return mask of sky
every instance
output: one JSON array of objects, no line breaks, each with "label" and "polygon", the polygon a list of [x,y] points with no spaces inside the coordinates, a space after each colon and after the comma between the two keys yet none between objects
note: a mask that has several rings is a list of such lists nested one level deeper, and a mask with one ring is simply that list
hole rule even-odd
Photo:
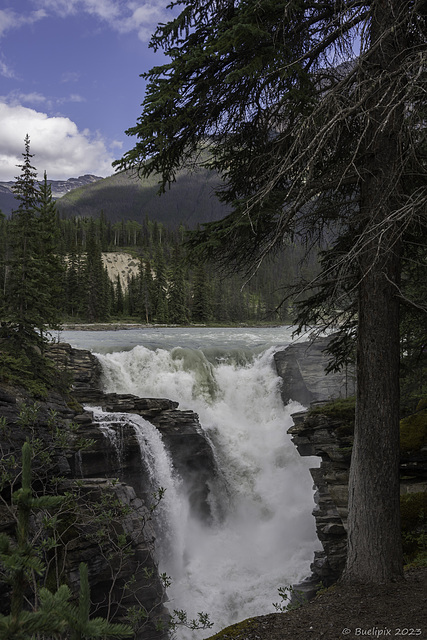
[{"label": "sky", "polygon": [[25,136],[29,134],[33,165],[41,180],[45,170],[49,179],[60,180],[87,174],[105,177],[114,173],[111,163],[134,145],[135,139],[126,135],[125,130],[136,124],[144,97],[145,84],[140,74],[163,62],[162,54],[154,52],[147,44],[158,23],[170,21],[174,14],[166,8],[170,0],[0,0],[0,181],[12,181],[19,175]]}]

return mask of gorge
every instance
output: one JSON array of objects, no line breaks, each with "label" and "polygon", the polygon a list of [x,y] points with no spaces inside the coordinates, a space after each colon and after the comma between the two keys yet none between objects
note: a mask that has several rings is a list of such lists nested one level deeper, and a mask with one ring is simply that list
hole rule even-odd
[{"label": "gorge", "polygon": [[[119,617],[123,608],[137,606],[142,600],[149,614],[136,638],[161,637],[155,622],[168,616],[167,609],[185,609],[191,619],[206,610],[215,624],[213,632],[239,619],[272,611],[278,587],[298,583],[313,571],[314,578],[302,586],[311,594],[321,580],[327,586],[338,576],[345,558],[345,485],[349,459],[344,442],[322,416],[307,422],[304,406],[351,392],[351,375],[325,377],[322,339],[309,348],[308,343],[291,343],[291,329],[259,330],[232,330],[228,333],[200,328],[191,330],[64,332],[51,354],[60,369],[73,376],[73,396],[82,406],[66,407],[56,398],[55,410],[65,423],[72,420],[91,445],[79,452],[69,451],[56,462],[67,482],[78,482],[96,503],[104,496],[117,497],[130,508],[121,525],[135,552],[123,563],[113,600],[120,601],[119,593],[132,578],[136,581],[116,610]],[[100,557],[95,546],[82,539],[72,541],[68,575],[75,579],[77,562],[85,559],[89,565],[93,601],[102,608],[106,593],[112,593],[108,563]],[[0,399],[0,408],[11,424],[15,421],[19,404],[4,393]],[[166,490],[153,516],[149,508],[158,487]],[[172,585],[166,588],[155,571],[157,561],[160,571],[172,576]],[[180,638],[202,637],[182,627],[177,632]],[[139,570],[142,566],[152,568],[150,575]],[[317,488],[314,496],[309,466]],[[318,463],[314,455],[322,457],[322,468]]]},{"label": "gorge", "polygon": [[[179,477],[154,477],[154,483],[168,487],[165,493],[166,521],[163,513],[162,527],[168,532],[166,536],[157,530],[159,567],[173,577],[168,597],[173,608],[185,609],[192,618],[200,611],[208,611],[217,629],[246,616],[274,610],[278,587],[297,583],[309,574],[314,552],[319,547],[311,514],[313,503],[312,479],[307,467],[318,465],[317,461],[301,459],[286,433],[293,423],[290,414],[303,410],[303,405],[289,399],[293,392],[305,402],[306,398],[321,400],[344,392],[342,376],[325,379],[323,372],[325,361],[321,344],[307,353],[307,344],[293,345],[293,351],[287,351],[286,366],[280,354],[291,341],[291,328],[282,329],[266,335],[256,330],[231,331],[227,336],[211,330],[193,330],[191,336],[164,331],[144,332],[142,341],[136,332],[100,332],[91,345],[101,366],[102,395],[77,380],[74,392],[89,412],[94,405],[115,414],[112,418],[94,411],[104,426],[122,433],[125,411],[147,418],[160,430],[166,448],[173,461],[154,464],[156,471],[172,469]],[[155,397],[179,402],[179,408],[165,405],[162,413],[148,410],[141,398]],[[122,465],[118,477],[141,493],[141,477]],[[64,339],[78,346],[88,346],[93,332],[65,332]],[[82,473],[98,475],[97,466],[88,453],[83,455]],[[139,452],[135,437],[125,439],[125,449],[131,450],[135,466]],[[146,470],[143,485],[153,483],[153,474]],[[181,629],[179,637],[197,637]],[[282,369],[283,379],[276,373]],[[174,426],[166,424],[172,418]]]}]

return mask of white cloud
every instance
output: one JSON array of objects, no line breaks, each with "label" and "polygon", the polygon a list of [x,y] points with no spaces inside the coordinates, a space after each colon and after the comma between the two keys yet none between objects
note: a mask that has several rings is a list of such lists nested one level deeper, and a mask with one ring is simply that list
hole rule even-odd
[{"label": "white cloud", "polygon": [[109,27],[121,33],[129,33],[136,32],[141,41],[149,41],[159,22],[167,22],[171,17],[171,11],[166,9],[167,0],[42,0],[38,0],[38,6],[43,5],[43,10],[52,12],[63,18],[82,12],[89,14],[108,24]]},{"label": "white cloud", "polygon": [[78,94],[69,94],[69,95],[62,98],[55,99],[58,104],[62,104],[70,102],[77,103],[79,103],[86,102],[86,98],[85,98]]},{"label": "white cloud", "polygon": [[52,114],[51,112],[61,105],[69,103],[82,103],[87,101],[81,94],[72,93],[67,96],[59,97],[48,97],[38,92],[25,93],[15,90],[4,96],[0,96],[0,101],[10,106],[14,106],[16,107],[25,105],[26,106],[39,108],[41,105]]},{"label": "white cloud", "polygon": [[132,12],[131,16],[121,22],[118,28],[123,32],[128,32],[136,30],[141,41],[149,41],[159,22],[166,22],[171,19],[170,11],[166,11],[164,4],[152,0],[151,2],[129,2],[128,7]]},{"label": "white cloud", "polygon": [[38,5],[42,5],[45,10],[54,12],[57,16],[65,18],[70,15],[74,15],[79,12],[82,11],[98,17],[110,23],[120,17],[122,6],[122,2],[114,0],[37,0]]},{"label": "white cloud", "polygon": [[0,76],[2,76],[6,78],[15,78],[15,73],[13,69],[3,60],[0,60]]},{"label": "white cloud", "polygon": [[97,18],[108,25],[112,29],[121,33],[129,33],[136,32],[140,40],[145,42],[149,40],[159,22],[166,22],[171,19],[171,11],[166,8],[169,0],[32,0],[38,10],[31,12],[19,13],[10,9],[0,10],[0,37],[7,31],[11,29],[17,29],[25,25],[32,24],[53,14],[60,18],[64,18],[81,13],[86,13]]},{"label": "white cloud", "polygon": [[[43,8],[32,12],[19,13],[10,9],[0,9],[0,39],[8,31],[12,29],[18,29],[23,26],[32,24],[46,17],[46,13]],[[13,69],[8,62],[4,60],[0,60],[0,76],[10,79],[16,77]]]},{"label": "white cloud", "polygon": [[7,97],[5,101],[10,105],[18,106],[24,103],[35,105],[45,104],[49,102],[47,98],[43,95],[37,92],[24,93],[17,91],[12,91]]},{"label": "white cloud", "polygon": [[68,72],[64,72],[61,77],[61,82],[64,83],[68,83],[68,82],[72,83],[77,82],[80,78],[80,73],[75,71],[72,71]]},{"label": "white cloud", "polygon": [[25,25],[32,24],[46,17],[46,13],[44,9],[40,9],[32,12],[19,13],[10,9],[0,10],[0,37],[7,31],[11,29],[15,29]]},{"label": "white cloud", "polygon": [[33,163],[40,177],[46,169],[48,177],[52,179],[64,179],[88,173],[103,176],[111,175],[113,171],[111,164],[113,157],[107,148],[105,140],[100,135],[93,135],[87,130],[79,131],[75,123],[65,117],[50,117],[46,114],[20,105],[10,105],[0,101],[0,181],[14,180],[19,171],[16,165],[21,164],[25,136],[28,132],[30,139],[30,152],[34,154]]}]

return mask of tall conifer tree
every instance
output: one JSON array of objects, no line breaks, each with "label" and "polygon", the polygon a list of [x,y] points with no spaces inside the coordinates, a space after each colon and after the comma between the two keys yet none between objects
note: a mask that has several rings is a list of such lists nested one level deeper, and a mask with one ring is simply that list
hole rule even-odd
[{"label": "tall conifer tree", "polygon": [[180,250],[179,245],[175,244],[173,248],[169,281],[170,280],[168,300],[169,317],[169,321],[176,324],[185,324],[188,320],[188,312],[186,306],[186,295],[185,276],[182,256]]},{"label": "tall conifer tree", "polygon": [[12,212],[9,243],[10,255],[8,262],[9,270],[9,275],[5,293],[4,325],[2,330],[16,346],[25,351],[31,345],[41,345],[43,341],[42,336],[46,319],[44,306],[45,294],[45,281],[39,247],[41,235],[36,212],[38,201],[38,191],[36,179],[36,171],[30,162],[33,156],[30,152],[30,140],[28,134],[25,139],[25,151],[22,155],[24,159],[23,164],[18,165],[21,169],[21,174],[17,177],[14,189],[15,196],[19,203],[18,208]]},{"label": "tall conifer tree", "polygon": [[[219,169],[225,185],[219,196],[234,209],[224,220],[208,224],[189,241],[196,260],[217,259],[223,266],[246,267],[252,274],[267,254],[299,236],[312,241],[336,237],[324,263],[327,267],[315,282],[326,315],[335,314],[339,300],[347,328],[349,316],[357,333],[357,395],[355,435],[351,465],[346,580],[384,583],[403,576],[399,507],[399,307],[402,297],[400,278],[403,246],[408,230],[426,226],[427,187],[425,154],[425,98],[427,87],[427,16],[425,0],[350,0],[317,2],[313,0],[252,0],[217,2],[206,0],[180,0],[181,13],[169,23],[159,27],[152,40],[153,48],[162,48],[171,60],[147,73],[148,87],[141,118],[128,132],[139,140],[118,164],[121,168],[136,167],[145,177],[153,172],[161,174],[163,188],[174,182],[177,170],[196,154],[196,162]],[[315,303],[301,321],[308,324],[315,317],[319,307]]]},{"label": "tall conifer tree", "polygon": [[45,171],[43,181],[39,188],[35,210],[38,215],[38,240],[37,251],[41,269],[41,279],[39,287],[39,293],[42,297],[41,301],[43,308],[44,323],[51,329],[60,329],[63,306],[63,276],[65,268],[63,261],[58,251],[59,241],[58,214],[55,202],[52,196],[51,187],[47,180],[47,176]]}]

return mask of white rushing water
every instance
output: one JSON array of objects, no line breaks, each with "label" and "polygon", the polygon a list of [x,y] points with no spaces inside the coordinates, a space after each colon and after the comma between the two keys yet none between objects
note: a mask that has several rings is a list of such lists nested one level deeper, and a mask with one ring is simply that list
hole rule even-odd
[{"label": "white rushing water", "polygon": [[122,439],[118,436],[117,425],[131,426],[135,433],[144,463],[144,468],[147,470],[154,494],[161,488],[165,492],[156,509],[155,515],[158,521],[158,533],[160,537],[160,550],[175,573],[182,569],[182,560],[177,568],[173,563],[184,556],[185,549],[184,530],[180,523],[186,520],[186,513],[189,508],[188,502],[184,493],[181,489],[181,480],[173,467],[171,456],[164,446],[159,430],[139,415],[126,413],[106,412],[97,407],[87,407],[92,411],[94,418],[99,424],[101,430],[114,446],[120,461],[121,455],[120,447]]},{"label": "white rushing water", "polygon": [[[170,539],[175,541],[172,555],[159,549],[160,570],[171,574],[174,586],[168,591],[171,609],[185,609],[191,619],[201,611],[208,612],[215,625],[212,632],[244,618],[274,611],[273,602],[278,602],[277,588],[297,582],[307,576],[314,551],[319,545],[315,535],[312,481],[308,469],[318,462],[300,457],[286,432],[292,424],[291,414],[302,408],[296,402],[284,407],[280,395],[280,382],[273,365],[274,342],[285,344],[290,342],[288,329],[280,337],[248,331],[241,330],[227,341],[222,332],[220,341],[198,331],[192,343],[187,334],[178,341],[178,333],[173,336],[179,346],[172,347],[169,331],[163,349],[157,335],[149,346],[134,345],[135,334],[127,346],[121,344],[122,336],[105,336],[103,345],[91,343],[103,366],[106,392],[131,393],[144,397],[163,397],[178,401],[180,410],[190,409],[198,413],[203,430],[212,444],[218,465],[227,487],[227,499],[212,486],[212,507],[223,515],[208,525],[190,514],[188,503],[168,457],[162,451],[162,442],[151,433],[149,449],[153,458],[153,471],[157,485],[164,486],[172,499],[168,500]],[[88,347],[90,338],[85,331],[84,344],[66,335],[62,338],[79,347]],[[177,637],[184,639],[202,637],[204,633],[180,630]]]}]

